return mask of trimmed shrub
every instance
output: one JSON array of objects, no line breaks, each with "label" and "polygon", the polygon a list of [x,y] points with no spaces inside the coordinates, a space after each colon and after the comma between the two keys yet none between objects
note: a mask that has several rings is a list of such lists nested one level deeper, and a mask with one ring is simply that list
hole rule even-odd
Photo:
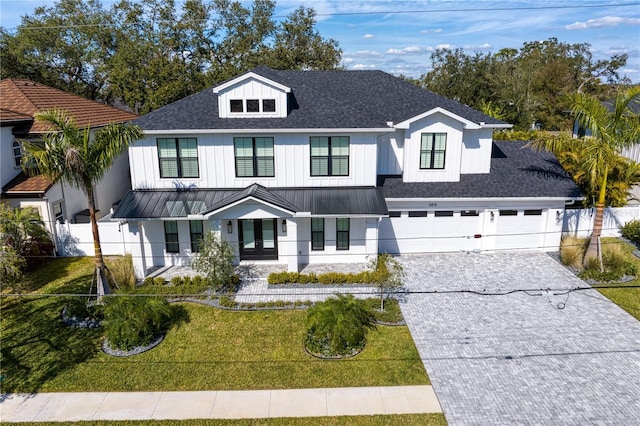
[{"label": "trimmed shrub", "polygon": [[621,228],[621,233],[624,238],[630,240],[636,244],[640,244],[640,220],[635,219],[624,224]]},{"label": "trimmed shrub", "polygon": [[154,284],[154,278],[150,276],[148,276],[144,278],[143,283],[144,286],[153,286]]},{"label": "trimmed shrub", "polygon": [[180,284],[187,286],[191,286],[192,284],[192,277],[188,275],[183,277],[182,278],[182,283]]},{"label": "trimmed shrub", "polygon": [[92,314],[87,306],[87,301],[80,297],[74,297],[67,300],[65,304],[65,312],[67,317],[72,317],[82,319],[92,316]]},{"label": "trimmed shrub", "polygon": [[153,281],[153,285],[158,286],[162,286],[166,284],[166,280],[162,277],[155,277]]},{"label": "trimmed shrub", "polygon": [[330,357],[334,356],[353,355],[364,347],[367,333],[370,329],[375,329],[375,315],[373,311],[364,300],[357,299],[352,295],[338,295],[312,306],[308,311],[306,320],[307,326],[307,331],[304,343],[306,348],[312,353]]},{"label": "trimmed shrub", "polygon": [[139,346],[147,345],[167,330],[170,324],[171,309],[166,300],[157,297],[123,296],[114,295],[105,299],[103,324],[105,329],[105,334],[111,346],[118,349],[127,351]]},{"label": "trimmed shrub", "polygon": [[177,276],[171,278],[170,283],[172,286],[181,286],[183,283],[183,277]]}]

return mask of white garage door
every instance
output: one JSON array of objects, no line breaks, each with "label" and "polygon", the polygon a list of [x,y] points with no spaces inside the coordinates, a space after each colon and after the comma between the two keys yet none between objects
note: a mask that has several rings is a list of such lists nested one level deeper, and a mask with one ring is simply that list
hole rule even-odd
[{"label": "white garage door", "polygon": [[402,212],[402,216],[398,216],[399,212],[390,212],[391,217],[383,220],[380,227],[380,235],[379,247],[382,252],[407,254],[411,253],[471,251],[480,248],[481,240],[473,236],[482,234],[482,227],[481,212],[475,210],[459,211],[449,210],[445,211],[416,211]]},{"label": "white garage door", "polygon": [[546,210],[535,209],[529,210],[499,210],[497,220],[496,250],[538,250],[542,248],[544,240],[544,220],[546,216]]}]

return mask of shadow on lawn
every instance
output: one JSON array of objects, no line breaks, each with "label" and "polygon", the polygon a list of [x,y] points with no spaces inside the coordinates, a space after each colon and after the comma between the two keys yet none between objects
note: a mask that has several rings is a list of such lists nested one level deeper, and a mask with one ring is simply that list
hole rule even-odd
[{"label": "shadow on lawn", "polygon": [[[61,319],[61,312],[67,298],[55,296],[30,297],[3,297],[0,306],[2,313],[1,321],[0,344],[2,384],[2,392],[36,392],[48,381],[79,363],[94,357],[98,352],[102,330],[76,329],[65,326]],[[57,291],[76,291],[81,288],[87,291],[91,277],[82,276],[66,284]]]}]

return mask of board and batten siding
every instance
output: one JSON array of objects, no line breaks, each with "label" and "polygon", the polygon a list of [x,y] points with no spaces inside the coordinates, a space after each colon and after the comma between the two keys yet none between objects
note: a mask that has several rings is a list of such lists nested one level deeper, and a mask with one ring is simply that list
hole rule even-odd
[{"label": "board and batten siding", "polygon": [[[371,133],[366,134],[320,133],[316,136],[350,136],[349,157],[349,176],[311,176],[309,134],[241,134],[155,135],[136,142],[129,150],[131,169],[132,185],[134,189],[164,189],[175,188],[177,184],[202,188],[244,188],[254,183],[269,187],[314,187],[337,186],[376,186],[377,147],[375,134]],[[160,178],[159,164],[156,139],[163,137],[179,138],[184,137],[197,137],[198,149],[199,178]],[[234,148],[233,141],[234,136],[274,137],[274,177],[236,177]]]},{"label": "board and batten siding", "polygon": [[[220,92],[218,103],[219,112],[221,118],[234,117],[286,117],[288,109],[287,102],[287,94],[283,91],[277,88],[252,78],[241,82]],[[260,100],[267,99],[274,99],[276,105],[275,112],[271,113],[257,112],[259,113],[231,113],[229,101],[233,99],[245,100],[250,99],[256,99]]]},{"label": "board and batten siding", "polygon": [[378,136],[377,140],[378,150],[378,174],[383,175],[398,175],[402,174],[403,166],[403,148],[405,133],[403,129],[399,129],[394,132],[386,133]]},{"label": "board and batten siding", "polygon": [[[455,182],[460,180],[463,133],[463,124],[456,120],[440,113],[436,113],[412,123],[406,133],[404,143],[404,165],[403,182]],[[420,159],[421,137],[424,133],[447,133],[444,169],[420,169]]]},{"label": "board and batten siding", "polygon": [[475,130],[465,129],[463,132],[463,139],[460,166],[460,174],[470,174],[489,173],[490,171],[493,136],[493,129],[483,129]]}]

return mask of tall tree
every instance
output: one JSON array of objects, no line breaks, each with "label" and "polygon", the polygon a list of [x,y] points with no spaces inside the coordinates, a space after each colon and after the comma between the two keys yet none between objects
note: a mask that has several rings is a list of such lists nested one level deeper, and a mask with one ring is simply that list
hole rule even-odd
[{"label": "tall tree", "polygon": [[112,29],[115,25],[110,15],[102,6],[99,0],[61,0],[52,7],[37,7],[31,15],[24,15],[15,35],[11,35],[7,30],[0,29],[0,77],[26,78],[92,99],[110,100],[106,88],[108,77],[105,68],[105,64],[116,49]]},{"label": "tall tree", "polygon": [[103,258],[95,213],[94,190],[95,185],[105,174],[118,156],[125,152],[129,145],[143,136],[139,127],[129,124],[110,124],[93,132],[89,127],[79,128],[71,115],[61,110],[50,110],[35,114],[36,121],[48,124],[53,128],[45,134],[42,142],[24,142],[25,154],[22,159],[24,166],[33,166],[27,170],[31,173],[39,173],[55,182],[66,183],[83,191],[87,197],[91,225],[94,242],[97,287],[99,298],[110,291],[105,274],[105,266]]},{"label": "tall tree", "polygon": [[[595,97],[581,93],[575,93],[569,97],[569,104],[572,112],[582,127],[586,128],[590,133],[582,150],[583,169],[589,171],[590,175],[588,179],[592,184],[598,195],[593,228],[589,245],[585,257],[585,264],[589,258],[598,256],[598,242],[602,229],[604,210],[607,199],[608,180],[612,167],[623,148],[640,142],[640,118],[633,110],[633,104],[640,104],[640,86],[620,91],[617,95],[614,102],[610,104],[604,104]],[[566,151],[576,144],[576,140],[562,136],[558,136],[534,141],[532,145],[536,148],[556,152]]]}]

